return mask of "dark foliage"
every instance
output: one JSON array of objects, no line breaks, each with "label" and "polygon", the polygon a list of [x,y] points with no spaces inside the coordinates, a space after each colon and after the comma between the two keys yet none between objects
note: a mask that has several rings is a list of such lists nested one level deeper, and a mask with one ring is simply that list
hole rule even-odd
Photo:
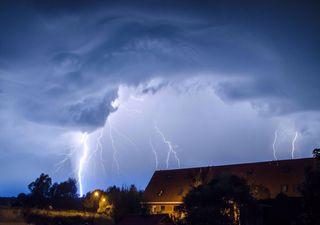
[{"label": "dark foliage", "polygon": [[35,225],[113,225],[113,222],[110,220],[108,220],[100,218],[92,218],[72,217],[48,217],[36,215],[29,215],[27,216],[26,217],[26,221]]},{"label": "dark foliage", "polygon": [[18,195],[17,200],[15,204],[18,206],[27,207],[46,208],[61,209],[81,209],[81,201],[78,197],[77,192],[76,180],[71,178],[66,181],[59,183],[54,183],[52,186],[52,180],[49,175],[42,173],[37,179],[29,184],[28,187],[30,191],[30,194],[26,194],[22,193]]},{"label": "dark foliage", "polygon": [[301,191],[303,197],[303,201],[304,211],[303,216],[304,224],[309,225],[319,225],[320,223],[320,168],[320,149],[315,149],[313,152],[314,156],[316,159],[316,167],[312,170],[307,171],[305,181],[302,186]]},{"label": "dark foliage", "polygon": [[[99,208],[99,204],[102,198],[109,199],[107,198],[107,194],[105,191],[98,189],[97,189],[92,192],[88,192],[85,196],[83,200],[83,207],[86,211],[97,212]],[[99,195],[100,196],[95,196],[95,193],[98,193]],[[106,203],[109,204],[109,201]]]},{"label": "dark foliage", "polygon": [[29,184],[28,187],[31,193],[28,199],[26,199],[27,201],[28,206],[34,207],[38,207],[40,208],[45,207],[49,204],[48,200],[50,196],[50,187],[51,189],[52,180],[49,176],[49,175],[42,173],[39,178]]},{"label": "dark foliage", "polygon": [[120,221],[126,216],[130,214],[137,214],[141,212],[140,201],[141,203],[142,197],[141,199],[142,193],[133,185],[132,184],[129,188],[125,187],[119,188],[115,186],[108,188],[106,192],[108,196],[110,203],[113,205],[112,216],[116,224]]},{"label": "dark foliage", "polygon": [[245,207],[249,206],[254,201],[250,193],[250,189],[245,180],[236,176],[227,174],[221,174],[209,183],[195,188],[188,193],[184,200],[185,209],[187,214],[186,220],[186,224],[195,225],[217,225],[234,224],[238,220],[234,216],[235,211],[239,212],[244,211]]},{"label": "dark foliage", "polygon": [[293,197],[289,197],[283,193],[279,193],[275,199],[259,200],[258,203],[260,207],[261,213],[261,220],[263,221],[263,225],[287,225],[302,224],[301,219],[302,206],[301,202],[301,198]]},{"label": "dark foliage", "polygon": [[50,189],[50,202],[53,208],[58,209],[75,209],[80,208],[81,203],[80,202],[80,201],[76,199],[78,198],[77,191],[76,180],[71,178],[67,179],[69,180],[59,183],[54,183]]}]

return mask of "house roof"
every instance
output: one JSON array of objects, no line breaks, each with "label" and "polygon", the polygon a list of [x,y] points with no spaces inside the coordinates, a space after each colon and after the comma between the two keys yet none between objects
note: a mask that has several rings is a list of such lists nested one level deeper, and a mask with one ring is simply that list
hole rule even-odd
[{"label": "house roof", "polygon": [[274,198],[281,190],[281,185],[288,184],[292,186],[288,191],[288,196],[298,196],[301,194],[295,189],[294,185],[301,184],[304,178],[305,169],[308,167],[313,167],[315,162],[314,158],[304,158],[303,159],[285,160],[260,162],[240,164],[227,165],[204,167],[155,171],[150,181],[145,190],[144,195],[146,203],[169,204],[181,203],[183,201],[183,197],[189,192],[191,188],[200,184],[208,182],[213,179],[216,174],[223,173],[230,173],[245,178],[250,185],[260,185],[268,188],[270,192],[270,197]]},{"label": "house roof", "polygon": [[125,217],[122,221],[120,221],[119,225],[175,225],[175,223],[171,220],[167,214],[159,214],[155,215],[133,215]]}]

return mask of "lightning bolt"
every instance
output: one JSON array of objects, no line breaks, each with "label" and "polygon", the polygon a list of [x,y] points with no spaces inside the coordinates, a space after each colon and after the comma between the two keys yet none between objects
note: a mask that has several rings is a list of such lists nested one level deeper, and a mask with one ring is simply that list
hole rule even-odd
[{"label": "lightning bolt", "polygon": [[276,156],[276,145],[278,134],[277,130],[276,130],[274,135],[273,148],[273,155],[275,160],[277,161],[278,160]]},{"label": "lightning bolt", "polygon": [[104,164],[105,161],[103,159],[103,148],[101,140],[103,136],[104,130],[104,126],[100,131],[97,137],[96,142],[96,147],[95,151],[91,154],[88,160],[88,161],[95,155],[99,152],[100,161],[100,165],[104,172],[106,171]]},{"label": "lightning bolt", "polygon": [[127,136],[122,132],[118,130],[118,129],[113,126],[112,125],[112,130],[116,132],[118,135],[119,136],[123,138],[124,139],[136,149],[138,149],[137,145]]},{"label": "lightning bolt", "polygon": [[109,129],[109,136],[111,141],[111,145],[113,150],[113,165],[115,164],[117,169],[118,175],[119,173],[120,168],[119,163],[117,159],[117,156],[118,150],[115,145],[113,136],[112,132],[113,128],[110,122],[108,117],[107,122]]},{"label": "lightning bolt", "polygon": [[155,170],[159,169],[158,168],[158,156],[156,151],[152,143],[151,136],[149,138],[149,144],[154,155],[155,159]]},{"label": "lightning bolt", "polygon": [[83,190],[82,175],[84,164],[87,158],[88,154],[88,150],[89,150],[87,142],[88,138],[88,134],[86,133],[85,132],[82,136],[81,142],[83,146],[83,150],[82,155],[79,162],[78,175],[79,193],[81,198],[83,195]]},{"label": "lightning bolt", "polygon": [[178,157],[177,152],[174,150],[175,146],[170,142],[172,141],[167,140],[163,133],[162,131],[161,133],[161,131],[155,123],[155,129],[160,136],[162,137],[163,141],[168,147],[168,151],[166,161],[166,167],[168,170],[169,166],[170,155],[173,154],[178,164],[179,169],[180,167],[180,159]]},{"label": "lightning bolt", "polygon": [[69,153],[65,154],[62,154],[64,157],[61,161],[55,164],[56,169],[55,172],[59,172],[60,170],[63,166],[68,160],[72,160],[71,159],[74,154],[78,149],[78,146],[73,146],[69,148]]},{"label": "lightning bolt", "polygon": [[291,152],[292,159],[294,159],[295,147],[295,143],[298,137],[298,133],[296,130],[294,137],[292,141],[292,145]]}]

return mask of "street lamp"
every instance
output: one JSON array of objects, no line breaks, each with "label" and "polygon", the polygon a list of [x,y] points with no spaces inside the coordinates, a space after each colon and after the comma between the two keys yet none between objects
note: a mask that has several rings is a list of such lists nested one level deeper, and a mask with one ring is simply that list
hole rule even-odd
[{"label": "street lamp", "polygon": [[95,197],[99,197],[99,192],[97,191],[95,191],[94,194]]}]

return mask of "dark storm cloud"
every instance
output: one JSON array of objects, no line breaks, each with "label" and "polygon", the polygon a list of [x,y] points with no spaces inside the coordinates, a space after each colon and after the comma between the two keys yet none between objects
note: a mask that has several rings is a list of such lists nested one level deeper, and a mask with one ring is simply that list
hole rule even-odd
[{"label": "dark storm cloud", "polygon": [[52,58],[52,62],[54,65],[56,70],[60,71],[62,73],[69,73],[79,71],[81,67],[81,60],[80,56],[76,54],[70,53],[64,52],[66,53],[60,53],[56,55]]},{"label": "dark storm cloud", "polygon": [[[210,77],[208,83],[196,88],[203,89],[207,85],[214,88],[216,94],[226,103],[250,102],[255,109],[270,117],[312,111],[318,113],[320,109],[320,91],[319,87],[320,31],[318,24],[320,20],[319,5],[311,1],[188,1],[148,1],[62,0],[31,0],[19,1],[5,0],[0,2],[0,123],[7,125],[2,129],[9,133],[0,146],[10,150],[22,147],[23,141],[17,146],[7,140],[16,139],[16,131],[27,130],[33,135],[43,126],[64,130],[55,133],[70,131],[92,131],[104,125],[105,119],[113,110],[109,105],[117,96],[117,90],[120,84],[132,86],[143,85],[142,94],[156,94],[166,89],[171,80],[180,81],[190,77]],[[155,77],[163,81],[150,85],[145,85]],[[35,145],[29,144],[26,149],[40,148],[41,144]],[[171,115],[173,123],[180,115],[177,109],[177,115]],[[210,104],[210,99],[201,99],[204,105]],[[195,110],[200,115],[201,104]],[[220,141],[229,143],[218,135]],[[47,138],[49,145],[55,141]],[[184,85],[183,90],[190,91]],[[31,138],[25,137],[24,142]],[[189,118],[195,118],[196,113]]]},{"label": "dark storm cloud", "polygon": [[[83,96],[93,90],[103,89],[102,84],[115,84],[119,83],[138,84],[156,76],[164,77],[193,75],[196,73],[221,74],[231,79],[217,84],[217,92],[223,99],[231,101],[246,100],[255,100],[255,106],[268,104],[272,115],[272,108],[282,108],[279,112],[286,113],[308,110],[320,110],[316,100],[320,93],[316,84],[319,80],[319,70],[318,63],[320,48],[317,41],[320,37],[316,22],[319,18],[318,8],[313,5],[300,3],[270,4],[248,2],[238,3],[223,1],[180,2],[158,1],[143,1],[136,3],[129,1],[82,1],[26,1],[19,4],[9,1],[3,1],[1,21],[2,32],[1,39],[1,60],[12,66],[29,71],[23,75],[24,79],[39,81],[37,89],[42,90],[36,94],[48,99],[43,101],[33,100],[25,105],[35,105],[39,108],[46,108],[51,101],[65,105],[65,109],[71,108],[73,113]],[[92,121],[94,125],[101,124],[80,113],[74,123],[85,124],[84,120]],[[56,114],[60,109],[50,104],[50,109],[43,111],[49,115]],[[275,97],[289,103],[273,102]],[[101,101],[101,95],[94,102]],[[72,101],[64,102],[68,97]],[[78,96],[72,95],[77,90]]]},{"label": "dark storm cloud", "polygon": [[107,117],[113,110],[110,104],[110,102],[116,97],[114,96],[111,97],[102,99],[103,100],[98,101],[95,99],[86,99],[82,102],[70,106],[68,110],[68,114],[69,114],[73,124],[79,124],[83,126],[94,126],[99,127],[103,126]]}]

